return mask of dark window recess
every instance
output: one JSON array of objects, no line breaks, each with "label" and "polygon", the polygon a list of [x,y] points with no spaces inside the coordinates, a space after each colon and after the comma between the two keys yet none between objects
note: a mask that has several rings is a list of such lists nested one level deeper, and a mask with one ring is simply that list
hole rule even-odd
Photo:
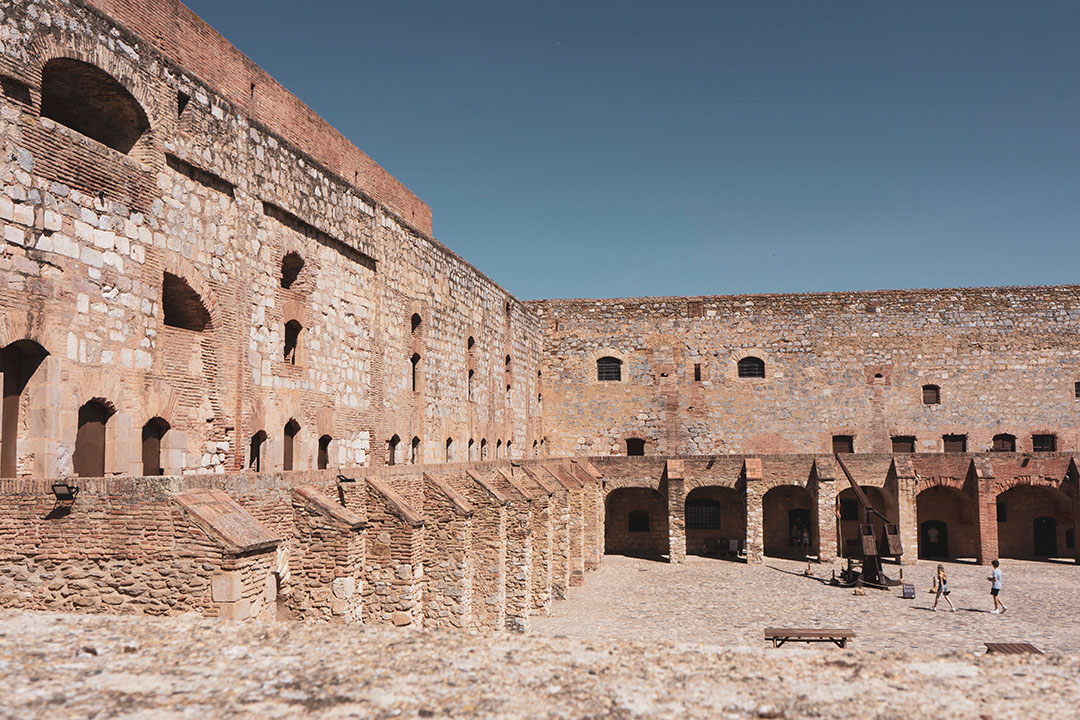
[{"label": "dark window recess", "polygon": [[400,440],[399,436],[395,434],[388,440],[387,457],[387,465],[396,465],[398,461],[398,453],[400,444]]},{"label": "dark window recess", "polygon": [[248,467],[253,470],[257,471],[261,471],[261,464],[263,449],[267,436],[265,432],[260,430],[251,437],[249,448],[249,458]]},{"label": "dark window recess", "polygon": [[445,461],[449,463],[453,461],[453,442],[452,438],[447,438],[445,446]]},{"label": "dark window recess", "polygon": [[332,437],[328,435],[324,435],[319,438],[317,461],[317,469],[327,469],[329,465],[329,454]]},{"label": "dark window recess", "polygon": [[470,402],[474,400],[474,371],[469,369],[467,380],[467,398]]},{"label": "dark window recess", "polygon": [[480,460],[487,460],[488,456],[488,444],[486,439],[482,439],[480,445]]},{"label": "dark window recess", "polygon": [[418,437],[414,437],[411,442],[410,449],[410,464],[416,464],[419,462],[420,454],[420,440]]},{"label": "dark window recess", "polygon": [[191,96],[181,91],[177,91],[177,116],[180,117],[188,105]]},{"label": "dark window recess", "polygon": [[199,168],[171,154],[166,154],[167,165],[176,172],[206,187],[231,197],[235,197],[235,186],[228,181],[212,173]]},{"label": "dark window recess", "polygon": [[711,499],[691,499],[686,501],[685,508],[685,515],[686,529],[709,530],[716,530],[721,529],[721,502]]},{"label": "dark window recess", "polygon": [[916,438],[913,436],[894,436],[892,439],[892,453],[912,453],[916,452]]},{"label": "dark window recess", "polygon": [[32,97],[30,87],[19,79],[8,76],[0,76],[0,87],[5,97],[11,100],[27,106],[32,105]]},{"label": "dark window recess", "polygon": [[470,336],[467,341],[467,352],[473,352],[475,345],[475,341],[474,337]]},{"label": "dark window recess", "polygon": [[967,439],[967,435],[943,435],[943,450],[947,453],[962,453],[967,451],[966,445]]},{"label": "dark window recess", "polygon": [[164,318],[164,323],[169,326],[200,332],[204,331],[210,324],[210,315],[198,293],[183,278],[164,271],[162,285],[162,302]]},{"label": "dark window recess", "polygon": [[702,372],[700,363],[694,363],[694,382],[701,382],[702,378]]},{"label": "dark window recess", "polygon": [[1080,399],[1080,382],[1076,382],[1075,384],[1074,382],[1074,397],[1078,399]]},{"label": "dark window recess", "polygon": [[22,340],[11,343],[0,352],[0,369],[3,373],[2,424],[2,432],[0,432],[0,477],[15,478],[17,470],[17,448],[20,423],[20,411],[22,394],[29,380],[48,353],[36,342],[29,340]]},{"label": "dark window recess", "polygon": [[650,518],[648,512],[643,510],[634,510],[629,513],[628,518],[628,531],[636,533],[646,533],[650,531]]},{"label": "dark window recess", "polygon": [[420,368],[421,356],[418,354],[413,354],[410,360],[411,364],[411,388],[413,392],[418,392],[420,387]]},{"label": "dark window recess", "polygon": [[992,450],[996,452],[1015,452],[1016,448],[1016,437],[1010,434],[997,434],[993,438]]},{"label": "dark window recess", "polygon": [[765,378],[765,365],[764,360],[751,356],[740,359],[737,366],[737,373],[739,378]]},{"label": "dark window recess", "polygon": [[303,259],[297,252],[290,252],[285,254],[282,261],[280,285],[284,289],[288,289],[292,287],[297,280],[305,264]]},{"label": "dark window recess", "polygon": [[354,262],[373,271],[376,271],[376,262],[373,258],[349,244],[321,230],[301,219],[287,210],[264,200],[262,202],[264,215],[274,219],[293,230],[322,244],[333,248]]},{"label": "dark window recess", "polygon": [[1034,452],[1055,452],[1057,448],[1056,445],[1056,435],[1052,434],[1034,434],[1032,437],[1032,446]]},{"label": "dark window recess", "polygon": [[622,361],[617,358],[608,356],[597,359],[597,381],[621,381],[621,373]]},{"label": "dark window recess", "polygon": [[283,357],[285,363],[293,365],[297,365],[299,343],[302,327],[298,321],[291,320],[285,324],[284,350]]},{"label": "dark window recess", "polygon": [[859,512],[859,506],[857,500],[840,500],[840,519],[843,521],[860,521]]},{"label": "dark window recess", "polygon": [[832,438],[832,449],[833,453],[853,453],[854,449],[853,436],[849,435],[834,435]]},{"label": "dark window recess", "polygon": [[703,316],[703,301],[697,300],[689,300],[687,307],[687,314],[689,318],[699,318]]},{"label": "dark window recess", "polygon": [[1007,522],[1008,518],[1007,505],[1003,503],[999,502],[996,505],[996,518],[997,522]]},{"label": "dark window recess", "polygon": [[105,471],[106,424],[112,412],[107,406],[95,400],[87,403],[80,408],[78,414],[78,427],[72,460],[75,475],[82,477],[102,477]]},{"label": "dark window recess", "polygon": [[627,456],[645,456],[645,440],[640,438],[628,438],[626,441],[626,450]]},{"label": "dark window recess", "polygon": [[41,116],[49,118],[126,155],[150,127],[146,113],[133,95],[112,76],[93,65],[67,58],[60,58],[48,61],[42,69]]},{"label": "dark window recess", "polygon": [[411,317],[411,334],[416,335],[420,329],[422,322],[422,317],[418,314],[414,313]]},{"label": "dark window recess", "polygon": [[142,429],[142,472],[144,476],[154,476],[163,474],[163,469],[161,465],[161,442],[169,427],[168,423],[161,418],[153,418],[144,425]]},{"label": "dark window recess", "polygon": [[922,392],[923,404],[930,405],[940,403],[940,388],[936,385],[924,385],[922,388]]},{"label": "dark window recess", "polygon": [[288,471],[293,470],[294,464],[294,457],[296,449],[297,436],[300,430],[300,426],[295,419],[291,419],[285,426],[284,431],[283,464],[283,470]]}]

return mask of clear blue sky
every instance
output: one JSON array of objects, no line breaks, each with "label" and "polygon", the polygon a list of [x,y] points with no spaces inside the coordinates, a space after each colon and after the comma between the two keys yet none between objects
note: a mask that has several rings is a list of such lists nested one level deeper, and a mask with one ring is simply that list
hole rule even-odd
[{"label": "clear blue sky", "polygon": [[435,236],[520,298],[709,294],[1080,282],[1080,2],[665,2],[562,0],[373,0],[369,1],[189,0],[192,9],[426,201],[433,209]]}]

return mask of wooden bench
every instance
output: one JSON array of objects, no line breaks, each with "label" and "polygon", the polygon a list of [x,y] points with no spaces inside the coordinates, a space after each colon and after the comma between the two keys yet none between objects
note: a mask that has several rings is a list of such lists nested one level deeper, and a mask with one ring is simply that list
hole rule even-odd
[{"label": "wooden bench", "polygon": [[807,628],[766,628],[764,632],[765,639],[772,641],[773,647],[780,647],[786,642],[832,642],[841,648],[845,648],[847,640],[855,638],[855,634],[853,630],[846,628],[827,628],[823,629]]},{"label": "wooden bench", "polygon": [[1000,654],[1013,654],[1017,655],[1024,654],[1043,654],[1041,650],[1029,643],[996,643],[986,642],[987,654],[993,653]]}]

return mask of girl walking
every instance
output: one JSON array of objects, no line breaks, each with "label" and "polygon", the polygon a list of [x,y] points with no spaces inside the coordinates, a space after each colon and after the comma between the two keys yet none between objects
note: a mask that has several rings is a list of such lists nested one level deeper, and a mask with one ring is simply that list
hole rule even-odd
[{"label": "girl walking", "polygon": [[948,579],[943,565],[939,564],[936,571],[937,591],[932,609],[936,613],[939,600],[944,596],[946,602],[949,606],[950,610],[955,613],[956,609],[949,597],[950,591],[948,588]]}]

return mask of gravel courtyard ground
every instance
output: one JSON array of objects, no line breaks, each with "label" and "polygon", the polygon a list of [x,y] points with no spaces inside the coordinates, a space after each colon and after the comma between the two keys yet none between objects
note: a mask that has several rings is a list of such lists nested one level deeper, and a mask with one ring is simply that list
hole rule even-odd
[{"label": "gravel courtyard ground", "polygon": [[[929,593],[911,602],[885,592],[858,597],[793,574],[801,566],[773,560],[762,568],[694,558],[679,568],[638,560],[607,556],[601,569],[529,634],[419,632],[386,627],[240,623],[187,617],[82,616],[0,610],[0,718],[429,718],[988,718],[1075,717],[1080,699],[1076,588],[1080,567],[1006,563],[1009,613],[1000,618],[983,612],[929,613]],[[851,625],[859,636],[848,650],[827,646],[767,648],[760,629],[773,624]],[[988,600],[982,567],[950,565],[960,607],[984,609]],[[979,652],[983,640],[1029,640],[1052,652],[1041,656],[983,656]],[[933,565],[920,566],[908,573],[925,590]]]}]

